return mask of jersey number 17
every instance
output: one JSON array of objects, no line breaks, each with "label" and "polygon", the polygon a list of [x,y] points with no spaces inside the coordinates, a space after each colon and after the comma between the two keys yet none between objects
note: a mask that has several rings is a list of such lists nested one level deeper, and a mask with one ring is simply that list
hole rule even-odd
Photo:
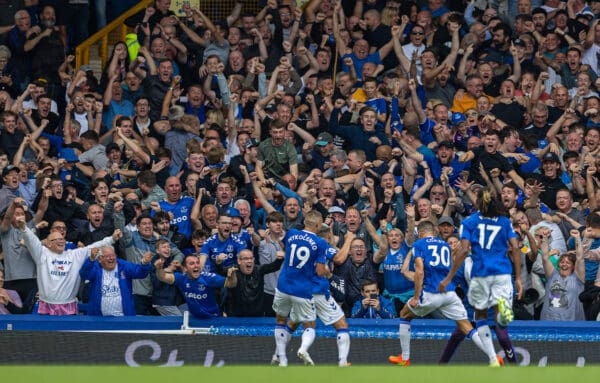
[{"label": "jersey number 17", "polygon": [[486,250],[491,250],[493,242],[498,234],[501,230],[501,226],[495,225],[482,224],[478,224],[479,234],[479,243],[480,247]]}]

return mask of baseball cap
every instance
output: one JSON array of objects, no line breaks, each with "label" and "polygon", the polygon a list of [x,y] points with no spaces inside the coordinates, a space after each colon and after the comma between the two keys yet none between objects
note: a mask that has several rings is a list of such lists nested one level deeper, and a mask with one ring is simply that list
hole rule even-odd
[{"label": "baseball cap", "polygon": [[454,222],[452,218],[448,216],[442,216],[438,221],[438,225],[447,224],[454,226],[455,226]]},{"label": "baseball cap", "polygon": [[226,214],[233,218],[234,217],[241,217],[239,210],[234,208],[228,208]]},{"label": "baseball cap", "polygon": [[458,125],[461,123],[466,121],[466,119],[465,115],[459,112],[453,112],[451,118],[452,125]]},{"label": "baseball cap", "polygon": [[330,208],[329,207],[328,212],[329,214],[338,213],[345,214],[345,210],[342,208],[338,206],[334,206]]},{"label": "baseball cap", "polygon": [[526,44],[524,40],[518,38],[514,40],[513,43],[516,46],[526,47]]},{"label": "baseball cap", "polygon": [[549,152],[543,156],[542,162],[553,161],[559,163],[560,161],[558,157],[555,153]]},{"label": "baseball cap", "polygon": [[90,65],[84,64],[80,66],[79,70],[80,70],[87,73],[88,72],[93,72],[93,70]]},{"label": "baseball cap", "polygon": [[75,153],[74,149],[70,148],[64,148],[60,150],[58,157],[60,159],[64,159],[68,162],[79,162],[79,160],[76,154]]},{"label": "baseball cap", "polygon": [[324,146],[334,141],[332,135],[326,132],[322,132],[324,133],[319,134],[315,143],[315,145],[320,146]]},{"label": "baseball cap", "polygon": [[8,175],[11,171],[15,171],[18,173],[20,173],[20,168],[17,167],[13,165],[9,165],[5,167],[2,172],[2,177],[4,177]]},{"label": "baseball cap", "polygon": [[259,142],[255,138],[251,138],[247,140],[244,146],[247,150],[248,149],[252,147],[257,147],[259,146]]}]

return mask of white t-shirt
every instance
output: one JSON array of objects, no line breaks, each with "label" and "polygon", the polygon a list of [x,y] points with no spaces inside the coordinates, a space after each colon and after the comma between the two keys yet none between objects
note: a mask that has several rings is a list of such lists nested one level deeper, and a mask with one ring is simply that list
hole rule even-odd
[{"label": "white t-shirt", "polygon": [[103,316],[123,316],[122,300],[118,276],[118,265],[113,271],[102,270],[102,292],[101,311]]}]

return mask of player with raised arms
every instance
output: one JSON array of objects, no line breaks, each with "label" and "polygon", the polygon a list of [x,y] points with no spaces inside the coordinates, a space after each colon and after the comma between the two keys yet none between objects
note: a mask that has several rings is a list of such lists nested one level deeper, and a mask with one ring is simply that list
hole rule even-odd
[{"label": "player with raised arms", "polygon": [[[444,280],[450,271],[452,263],[452,256],[450,246],[443,240],[437,236],[434,224],[429,221],[423,221],[418,226],[418,233],[419,239],[414,243],[413,247],[409,252],[403,265],[402,272],[406,278],[414,280],[414,295],[401,310],[399,332],[402,354],[388,357],[390,363],[405,366],[410,366],[410,349],[411,327],[410,321],[414,318],[425,316],[436,310],[446,318],[454,320],[463,333],[475,343],[490,359],[490,366],[500,366],[493,349],[489,351],[483,344],[478,333],[469,322],[466,311],[460,299],[454,291],[454,284],[450,283],[445,286],[445,291],[439,292],[440,282]],[[414,256],[414,272],[409,271],[410,258]]]},{"label": "player with raised arms", "polygon": [[497,196],[487,189],[483,189],[478,192],[477,205],[478,211],[470,216],[463,220],[459,233],[461,243],[451,270],[447,277],[439,284],[440,291],[444,291],[450,284],[454,275],[465,259],[470,249],[472,262],[471,281],[468,294],[469,303],[473,306],[475,313],[476,327],[480,337],[490,356],[494,349],[490,329],[487,321],[488,309],[494,306],[496,325],[506,327],[514,318],[512,309],[513,287],[511,275],[514,267],[515,285],[518,299],[522,297],[521,272],[521,259],[517,236],[508,217],[504,206]]}]

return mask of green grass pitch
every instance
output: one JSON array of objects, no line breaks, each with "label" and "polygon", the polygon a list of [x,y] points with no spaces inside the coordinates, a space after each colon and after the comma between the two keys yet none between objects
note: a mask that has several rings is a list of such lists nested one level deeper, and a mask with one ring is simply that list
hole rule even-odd
[{"label": "green grass pitch", "polygon": [[305,367],[296,366],[284,368],[265,366],[226,366],[219,368],[213,367],[209,368],[189,366],[173,368],[144,367],[140,368],[105,366],[36,366],[0,367],[0,374],[3,382],[58,382],[115,383],[119,382],[136,383],[214,382],[223,383],[235,382],[252,383],[278,382],[285,383],[313,383],[320,382],[367,383],[404,382],[485,383],[539,382],[543,383],[562,382],[596,382],[600,373],[600,367],[593,366],[580,368],[572,366],[527,367],[521,368],[515,367],[492,368],[480,366],[423,366],[401,367],[382,365],[380,366],[352,366],[348,368],[341,368],[329,366]]}]

